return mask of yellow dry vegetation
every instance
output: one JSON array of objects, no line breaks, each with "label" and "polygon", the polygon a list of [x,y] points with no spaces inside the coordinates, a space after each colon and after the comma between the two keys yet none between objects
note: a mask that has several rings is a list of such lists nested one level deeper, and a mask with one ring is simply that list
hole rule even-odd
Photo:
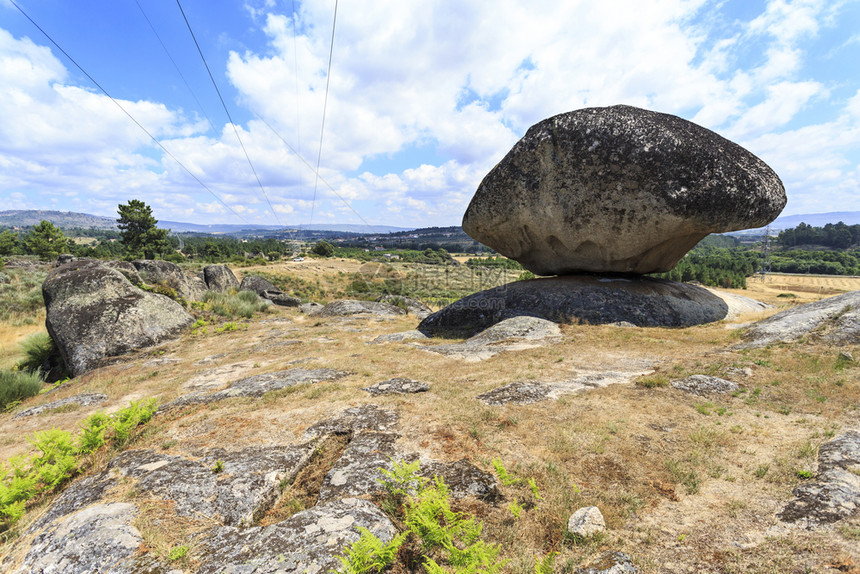
[{"label": "yellow dry vegetation", "polygon": [[[467,459],[490,473],[497,457],[522,484],[502,488],[506,500],[494,505],[466,499],[457,506],[482,518],[487,540],[501,543],[509,572],[532,572],[535,558],[557,550],[556,572],[573,572],[607,549],[630,553],[645,574],[667,572],[823,572],[832,564],[860,564],[860,516],[831,530],[808,531],[783,524],[775,517],[801,482],[798,471],[815,471],[817,446],[856,424],[860,402],[860,366],[838,360],[840,350],[860,356],[857,344],[838,349],[812,341],[740,351],[740,330],[732,328],[752,318],[682,329],[572,325],[563,327],[563,342],[544,347],[500,354],[482,362],[468,363],[423,350],[410,343],[371,344],[378,335],[414,329],[418,322],[413,316],[325,318],[304,315],[294,308],[277,308],[273,313],[238,322],[239,330],[218,332],[214,329],[120,358],[63,385],[49,396],[29,398],[19,409],[86,392],[104,392],[110,400],[99,408],[117,409],[139,398],[154,396],[163,404],[202,384],[216,391],[245,376],[293,368],[333,368],[350,372],[347,378],[268,393],[259,399],[236,398],[157,415],[136,447],[186,454],[209,448],[301,443],[306,428],[347,408],[373,403],[400,414],[398,451],[441,461]],[[480,394],[515,381],[562,382],[590,372],[610,371],[649,364],[654,372],[641,379],[527,405],[490,406],[475,398]],[[13,420],[13,413],[0,414],[0,460],[29,451],[28,434],[52,426],[74,431],[79,421],[99,406]],[[336,285],[363,265],[355,261],[315,260],[262,267]],[[701,397],[676,390],[668,382],[694,374],[718,375],[740,384],[738,393]],[[567,519],[577,508],[596,504],[607,519],[607,533],[591,540],[575,539],[565,532]],[[786,307],[796,300],[776,297],[788,285],[802,302],[820,297],[783,277],[771,276],[761,287],[737,292]],[[372,397],[361,388],[396,376],[430,383],[429,393]],[[534,506],[528,479],[533,478],[544,499]],[[510,501],[520,501],[524,509],[518,519],[507,509]],[[19,335],[7,329],[2,338]],[[151,532],[152,546],[161,544]]]}]

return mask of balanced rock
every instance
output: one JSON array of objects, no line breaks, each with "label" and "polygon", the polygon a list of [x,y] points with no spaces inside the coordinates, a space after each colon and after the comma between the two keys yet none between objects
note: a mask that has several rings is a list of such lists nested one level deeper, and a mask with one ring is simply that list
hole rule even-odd
[{"label": "balanced rock", "polygon": [[764,226],[775,218],[787,203],[781,180],[764,162],[738,145],[706,129],[678,117],[627,106],[584,109],[555,116],[535,124],[480,184],[465,214],[462,227],[467,234],[540,275],[562,275],[577,272],[649,273],[670,271],[687,251],[709,234]]},{"label": "balanced rock", "polygon": [[46,307],[46,327],[56,344],[71,375],[77,376],[98,366],[102,359],[160,343],[173,338],[193,322],[192,316],[178,303],[165,296],[143,291],[134,286],[119,271],[92,262],[76,261],[56,269],[49,274],[43,284],[43,295]]}]

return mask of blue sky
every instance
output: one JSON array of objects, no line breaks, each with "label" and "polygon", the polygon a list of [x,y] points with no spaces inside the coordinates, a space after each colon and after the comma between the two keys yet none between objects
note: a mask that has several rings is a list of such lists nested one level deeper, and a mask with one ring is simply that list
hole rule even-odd
[{"label": "blue sky", "polygon": [[[665,0],[547,1],[480,0],[340,2],[330,77],[327,73],[335,0],[308,2],[276,0],[184,0],[182,4],[263,188],[257,182],[207,74],[176,2],[157,0],[19,0],[19,5],[185,167],[179,167],[6,0],[0,0],[0,209],[61,209],[115,217],[117,205],[135,197],[146,201],[160,220],[287,225],[314,223],[368,223],[410,227],[457,224],[479,182],[534,122],[581,107],[629,104],[678,115],[721,133],[764,159],[782,177],[789,199],[784,215],[860,210],[860,0],[840,1]],[[329,88],[322,150],[319,145],[327,81]],[[314,187],[318,154],[322,180]]]}]

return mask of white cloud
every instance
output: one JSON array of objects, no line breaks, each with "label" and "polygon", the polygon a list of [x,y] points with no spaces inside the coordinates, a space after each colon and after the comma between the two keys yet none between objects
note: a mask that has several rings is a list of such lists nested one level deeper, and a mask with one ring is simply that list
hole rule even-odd
[{"label": "white cloud", "polygon": [[[848,102],[833,101],[836,87],[822,79],[799,74],[809,56],[806,45],[839,15],[825,0],[771,0],[753,20],[722,26],[714,24],[724,5],[704,1],[660,0],[647,6],[623,0],[558,2],[499,0],[491,9],[478,0],[410,2],[379,0],[367,4],[340,4],[319,174],[336,193],[319,180],[314,204],[314,173],[258,119],[236,127],[276,213],[299,223],[310,218],[354,216],[336,195],[359,207],[363,217],[374,223],[428,225],[458,222],[478,182],[530,125],[548,116],[582,107],[625,103],[682,115],[735,139],[770,161],[787,182],[792,198],[827,184],[845,188],[857,180],[855,131],[860,117],[860,91]],[[114,210],[117,194],[146,194],[156,208],[171,213],[204,213],[207,217],[236,219],[233,214],[152,144],[106,97],[68,82],[67,71],[48,49],[0,30],[0,185],[10,189],[37,189],[48,199],[74,190],[88,195],[92,205]],[[298,22],[279,12],[273,0],[247,0],[244,7],[268,38],[268,45],[230,54],[225,65],[241,105],[263,116],[309,164],[316,165],[325,90],[333,3],[301,3]],[[190,171],[245,219],[272,224],[271,212],[230,125],[209,136],[202,125],[161,103],[143,100],[122,102]],[[803,113],[824,102],[840,108],[843,119],[828,117],[803,125]],[[436,157],[398,164],[416,150],[433,149]],[[367,168],[392,156],[390,173]]]}]

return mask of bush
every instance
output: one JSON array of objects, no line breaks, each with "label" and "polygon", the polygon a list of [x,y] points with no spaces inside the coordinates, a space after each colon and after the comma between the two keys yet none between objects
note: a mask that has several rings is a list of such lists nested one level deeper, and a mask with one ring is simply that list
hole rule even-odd
[{"label": "bush", "polygon": [[204,301],[207,309],[216,314],[228,318],[233,318],[237,317],[250,318],[257,312],[264,312],[269,308],[270,303],[262,299],[255,293],[251,291],[241,291],[237,293],[218,293],[210,291],[204,295]]},{"label": "bush", "polygon": [[0,371],[0,408],[5,408],[11,404],[21,400],[38,394],[42,386],[43,382],[41,378],[38,374],[21,371]]}]

